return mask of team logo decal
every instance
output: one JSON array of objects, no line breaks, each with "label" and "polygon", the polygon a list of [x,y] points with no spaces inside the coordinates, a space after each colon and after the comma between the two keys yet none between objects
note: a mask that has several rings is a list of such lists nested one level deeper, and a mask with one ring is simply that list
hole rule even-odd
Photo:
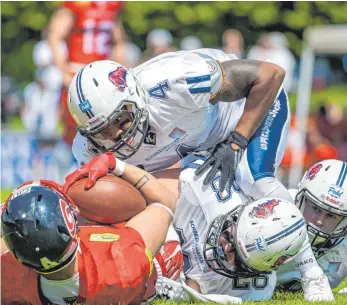
[{"label": "team logo decal", "polygon": [[153,132],[148,132],[146,136],[145,135],[144,143],[147,144],[152,145],[156,145],[156,134]]},{"label": "team logo decal", "polygon": [[111,72],[108,77],[111,82],[116,86],[119,91],[123,92],[124,90],[127,86],[126,79],[127,71],[126,69],[122,67],[118,67],[115,71]]},{"label": "team logo decal", "polygon": [[317,164],[313,166],[308,170],[307,174],[307,178],[310,180],[313,180],[316,176],[319,171],[322,167],[322,164]]},{"label": "team logo decal", "polygon": [[274,199],[270,200],[269,200],[264,203],[258,205],[253,208],[249,215],[251,217],[263,218],[264,219],[268,217],[273,214],[273,213],[275,206],[279,205],[279,201]]},{"label": "team logo decal", "polygon": [[76,224],[75,222],[73,213],[71,209],[65,201],[60,199],[60,205],[63,216],[67,227],[71,236],[74,237],[75,237],[76,233]]},{"label": "team logo decal", "polygon": [[341,197],[343,193],[343,189],[339,187],[333,185],[332,184],[329,188],[328,194],[337,199]]},{"label": "team logo decal", "polygon": [[269,247],[267,247],[267,244],[264,238],[263,237],[259,237],[254,240],[254,244],[256,248],[256,249],[258,252],[263,251],[267,251],[265,250]]},{"label": "team logo decal", "polygon": [[112,242],[117,241],[120,239],[120,235],[111,233],[104,233],[96,234],[92,233],[89,238],[89,241],[100,242]]}]

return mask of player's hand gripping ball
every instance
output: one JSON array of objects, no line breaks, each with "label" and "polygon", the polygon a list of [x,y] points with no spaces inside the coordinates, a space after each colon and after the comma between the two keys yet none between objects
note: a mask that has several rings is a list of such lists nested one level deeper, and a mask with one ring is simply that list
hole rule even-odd
[{"label": "player's hand gripping ball", "polygon": [[142,195],[136,188],[126,181],[118,177],[111,175],[107,175],[98,179],[93,187],[87,190],[84,187],[87,178],[85,178],[78,180],[71,185],[67,191],[67,193],[78,207],[80,211],[80,215],[87,220],[103,224],[116,224],[127,221],[145,209],[146,205],[146,201]]}]

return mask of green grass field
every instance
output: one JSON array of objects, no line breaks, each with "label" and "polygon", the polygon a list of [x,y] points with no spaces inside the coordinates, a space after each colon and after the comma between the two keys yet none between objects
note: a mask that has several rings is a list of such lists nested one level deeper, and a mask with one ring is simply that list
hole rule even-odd
[{"label": "green grass field", "polygon": [[[302,293],[290,294],[292,293],[275,293],[273,299],[269,301],[257,302],[244,302],[244,304],[273,305],[297,305],[312,304],[304,300]],[[339,290],[347,286],[347,278],[334,290],[335,294],[335,304],[340,305],[347,305],[347,294],[336,294]],[[1,203],[7,198],[11,191],[9,190],[1,190]],[[175,304],[174,302],[164,301],[155,301],[154,304],[157,305],[168,305]],[[326,304],[326,302],[317,302],[313,304]],[[184,305],[189,303],[182,302],[180,304]]]},{"label": "green grass field", "polygon": [[[335,298],[335,302],[332,303],[328,302],[314,302],[314,303],[304,300],[303,293],[282,293],[276,292],[271,300],[267,301],[255,302],[247,301],[242,304],[251,305],[295,305],[318,304],[316,305],[323,304],[330,304],[343,305],[347,305],[347,294],[336,294],[339,290],[347,286],[347,277],[345,281],[340,284],[334,291]],[[177,303],[170,301],[164,301],[159,300],[152,303],[158,305],[172,305]],[[184,302],[179,303],[183,305],[187,305],[190,303]],[[208,304],[200,302],[202,304]],[[214,302],[209,304],[215,304]]]}]

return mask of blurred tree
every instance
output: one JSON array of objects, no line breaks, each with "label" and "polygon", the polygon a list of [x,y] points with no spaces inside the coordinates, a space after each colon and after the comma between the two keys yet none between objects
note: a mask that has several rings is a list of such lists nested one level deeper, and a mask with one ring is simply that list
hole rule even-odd
[{"label": "blurred tree", "polygon": [[[347,23],[347,2],[324,1],[310,2],[297,1],[272,2],[236,2],[232,1],[212,2],[176,2],[172,1],[150,2],[135,1],[126,3],[123,19],[124,26],[129,38],[141,48],[145,49],[146,34],[154,28],[166,28],[174,35],[174,42],[177,47],[184,36],[194,35],[200,38],[206,47],[218,47],[221,43],[221,33],[228,28],[236,28],[245,36],[245,44],[248,48],[255,43],[260,33],[264,31],[279,31],[284,32],[288,39],[290,49],[298,56],[301,51],[301,42],[303,31],[307,26],[323,24],[336,24]],[[32,60],[32,47],[41,37],[41,32],[45,27],[53,11],[59,6],[61,2],[45,2],[23,1],[17,2],[1,1],[1,8],[2,27],[1,36],[1,55],[2,73],[12,75],[24,85],[32,79],[34,68]]]}]

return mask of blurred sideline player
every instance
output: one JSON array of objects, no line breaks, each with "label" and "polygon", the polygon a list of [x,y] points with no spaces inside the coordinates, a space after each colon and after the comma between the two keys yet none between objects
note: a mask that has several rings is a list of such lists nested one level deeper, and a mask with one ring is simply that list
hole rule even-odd
[{"label": "blurred sideline player", "polygon": [[290,194],[275,176],[275,172],[283,156],[290,116],[287,95],[281,88],[284,72],[280,67],[270,63],[246,60],[239,60],[232,54],[228,55],[217,49],[200,49],[193,52],[188,51],[165,53],[133,69],[129,70],[115,62],[107,61],[94,62],[83,69],[74,77],[69,90],[69,109],[78,125],[79,132],[74,140],[73,153],[79,163],[83,164],[95,156],[105,151],[113,152],[117,157],[151,171],[167,168],[188,155],[184,162],[189,163],[196,157],[190,154],[194,151],[209,156],[205,163],[195,172],[200,175],[208,169],[210,173],[205,177],[204,184],[209,184],[219,169],[222,177],[219,189],[230,188],[236,174],[236,181],[244,193],[256,200],[265,197],[275,197],[292,200]]},{"label": "blurred sideline player", "polygon": [[[48,38],[53,54],[53,58],[57,67],[61,70],[63,77],[63,84],[61,100],[62,106],[62,114],[64,123],[63,142],[70,147],[76,132],[76,125],[67,108],[67,89],[75,73],[87,64],[94,61],[109,58],[123,63],[125,54],[124,49],[124,33],[119,19],[119,15],[123,6],[123,2],[119,1],[65,1],[63,5],[53,16],[50,22],[48,30]],[[66,42],[68,49],[67,55],[61,47],[62,42]]]},{"label": "blurred sideline player", "polygon": [[[298,190],[290,190],[297,205],[301,210],[307,223],[308,232],[310,239],[311,245],[318,263],[328,277],[331,288],[335,288],[347,277],[347,243],[346,239],[347,233],[347,163],[337,160],[328,160],[322,161],[314,165],[307,171],[299,185]],[[277,272],[277,287],[282,290],[294,292],[301,289],[300,276],[294,263],[288,263],[279,268]],[[310,264],[309,259],[301,263],[304,264]],[[304,282],[304,285],[313,285],[309,282]],[[312,280],[319,281],[318,277]],[[346,293],[347,288],[341,291]]]},{"label": "blurred sideline player", "polygon": [[[165,246],[159,251],[166,238],[175,208],[175,198],[166,191],[153,176],[138,168],[118,162],[117,170],[121,172],[124,179],[133,185],[142,181],[138,188],[148,203],[146,209],[125,223],[112,226],[91,224],[78,227],[76,219],[78,210],[60,186],[51,181],[36,181],[25,183],[13,192],[2,208],[1,222],[3,238],[10,252],[5,252],[1,257],[2,278],[1,293],[3,304],[15,303],[33,305],[52,303],[57,304],[84,303],[89,304],[139,304],[144,300],[155,296],[155,280],[169,274],[173,279],[177,278],[182,264],[171,266],[169,260],[183,257],[177,247]],[[169,270],[172,266],[174,270]]]}]

